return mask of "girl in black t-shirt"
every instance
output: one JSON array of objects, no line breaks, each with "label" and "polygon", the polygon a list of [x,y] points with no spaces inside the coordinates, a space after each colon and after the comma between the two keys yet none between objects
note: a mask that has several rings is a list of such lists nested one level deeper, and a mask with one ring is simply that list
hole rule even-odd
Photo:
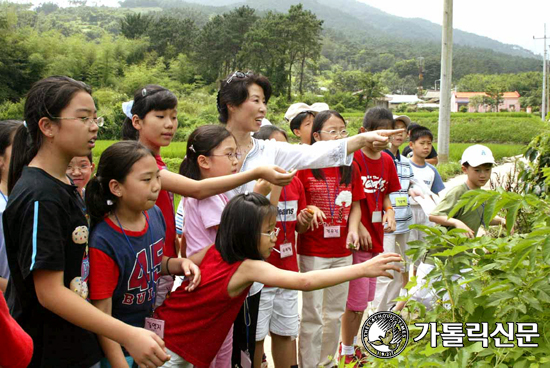
[{"label": "girl in black t-shirt", "polygon": [[94,146],[99,126],[103,125],[103,119],[98,117],[90,88],[85,84],[66,77],[49,77],[34,84],[27,96],[24,112],[26,123],[17,129],[14,139],[8,184],[9,200],[3,217],[8,261],[11,273],[6,295],[12,316],[32,338],[35,348],[30,367],[90,367],[96,365],[103,356],[94,332],[107,337],[123,345],[141,367],[160,367],[169,357],[164,350],[164,343],[154,333],[122,323],[92,306],[87,300],[87,280],[89,272],[88,253],[88,223],[77,187],[71,184],[66,174],[67,165],[74,156],[87,156]]}]

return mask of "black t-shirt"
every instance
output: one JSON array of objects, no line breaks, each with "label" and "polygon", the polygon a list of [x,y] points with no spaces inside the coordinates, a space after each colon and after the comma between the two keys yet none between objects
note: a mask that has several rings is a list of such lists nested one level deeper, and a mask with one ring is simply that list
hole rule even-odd
[{"label": "black t-shirt", "polygon": [[[412,152],[411,148],[407,145],[403,150],[402,155],[408,158],[411,158],[412,156]],[[425,158],[428,159],[436,158],[438,155],[434,147],[432,145],[432,149],[428,156]]]},{"label": "black t-shirt", "polygon": [[[100,360],[103,354],[98,342],[96,335],[69,322],[41,306],[37,298],[32,273],[36,269],[64,271],[64,286],[74,290],[77,284],[80,288],[80,295],[84,297],[87,295],[85,282],[89,273],[89,264],[87,259],[88,223],[82,208],[82,200],[75,186],[66,184],[54,178],[41,169],[26,167],[10,195],[3,219],[5,242],[11,274],[6,295],[11,314],[27,333],[32,337],[34,344],[34,352],[30,367],[78,367],[89,368]],[[84,285],[76,283],[78,277],[84,279]]]}]

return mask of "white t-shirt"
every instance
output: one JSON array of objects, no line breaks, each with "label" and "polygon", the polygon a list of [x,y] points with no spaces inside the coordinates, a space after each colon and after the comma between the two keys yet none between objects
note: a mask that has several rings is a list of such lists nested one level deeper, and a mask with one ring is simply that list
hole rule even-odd
[{"label": "white t-shirt", "polygon": [[[434,194],[438,194],[442,190],[445,188],[445,187],[440,175],[437,170],[433,165],[427,163],[423,166],[419,166],[410,160],[410,164],[411,166],[416,180],[421,180]],[[411,205],[418,205],[418,203],[411,197]]]}]

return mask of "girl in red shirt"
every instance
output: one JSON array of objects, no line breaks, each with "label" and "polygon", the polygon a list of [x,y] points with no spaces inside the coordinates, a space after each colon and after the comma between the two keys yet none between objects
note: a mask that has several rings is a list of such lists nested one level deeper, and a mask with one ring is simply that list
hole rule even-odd
[{"label": "girl in red shirt", "polygon": [[[361,215],[360,200],[365,197],[360,180],[358,168],[354,165],[341,167],[299,171],[298,175],[305,189],[307,204],[316,206],[324,212],[326,219],[316,228],[311,228],[299,236],[298,245],[300,271],[325,270],[350,265],[352,261],[350,249],[359,245],[358,231]],[[330,357],[334,356],[338,345],[341,317],[344,312],[348,288],[347,283],[320,290],[303,293],[302,317],[299,335],[299,367],[332,366]],[[313,121],[311,142],[334,140],[347,137],[346,122],[340,114],[333,110],[319,112]]]},{"label": "girl in red shirt", "polygon": [[192,293],[187,293],[183,286],[175,290],[162,306],[156,310],[157,318],[165,321],[165,343],[172,358],[163,367],[187,367],[191,364],[200,367],[208,367],[224,340],[253,282],[257,282],[287,289],[312,290],[331,286],[360,277],[390,276],[388,270],[399,270],[398,265],[389,263],[402,261],[398,254],[384,254],[362,264],[344,267],[336,269],[301,273],[279,269],[263,260],[268,258],[275,246],[279,230],[275,227],[277,220],[277,209],[262,195],[248,192],[236,196],[229,202],[223,212],[215,244],[190,257],[201,269],[201,285]]}]

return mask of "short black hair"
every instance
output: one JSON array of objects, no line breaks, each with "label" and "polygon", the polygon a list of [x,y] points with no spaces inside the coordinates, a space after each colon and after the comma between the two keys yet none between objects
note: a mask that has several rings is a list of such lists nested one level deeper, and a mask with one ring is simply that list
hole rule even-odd
[{"label": "short black hair", "polygon": [[395,123],[392,112],[388,109],[379,106],[368,109],[364,117],[362,126],[365,130],[369,131],[373,131],[377,130],[381,128],[387,128],[392,129],[395,127]]},{"label": "short black hair", "polygon": [[[482,164],[478,166],[475,167],[484,166],[490,166],[492,168],[494,165],[491,163],[484,163],[486,164]],[[471,166],[468,162],[466,162],[461,165],[467,168]]]},{"label": "short black hair", "polygon": [[230,264],[248,259],[259,260],[263,260],[258,248],[260,243],[262,227],[264,220],[271,217],[276,218],[277,214],[277,208],[271,204],[269,200],[264,196],[260,194],[252,192],[243,194],[240,194],[234,197],[226,206],[222,213],[221,219],[215,242],[215,247],[220,253],[223,260]]},{"label": "short black hair", "polygon": [[259,131],[253,134],[253,138],[261,140],[269,140],[272,134],[276,132],[283,134],[283,135],[288,142],[288,137],[286,132],[282,129],[274,125],[265,125],[261,127]]},{"label": "short black hair", "polygon": [[420,127],[420,125],[416,123],[412,123],[408,125],[407,130],[408,133],[412,130],[418,127]]},{"label": "short black hair", "polygon": [[300,129],[302,123],[308,115],[309,116],[315,117],[314,113],[310,111],[305,111],[296,115],[290,122],[290,126],[292,133],[296,129]]},{"label": "short black hair", "polygon": [[410,142],[414,142],[423,137],[429,137],[433,142],[433,135],[431,131],[426,127],[422,126],[419,125],[411,130],[410,137]]},{"label": "short black hair", "polygon": [[[232,76],[236,73],[231,74],[225,79],[221,81],[221,85],[217,95],[217,108],[219,113],[218,120],[224,124],[228,122],[229,116],[228,105],[238,106],[245,102],[248,97],[248,87],[251,85],[256,84],[262,88],[265,96],[265,102],[267,105],[272,93],[272,88],[268,78],[262,75],[251,72],[247,72],[243,78]],[[232,77],[230,83],[226,82]]]}]

